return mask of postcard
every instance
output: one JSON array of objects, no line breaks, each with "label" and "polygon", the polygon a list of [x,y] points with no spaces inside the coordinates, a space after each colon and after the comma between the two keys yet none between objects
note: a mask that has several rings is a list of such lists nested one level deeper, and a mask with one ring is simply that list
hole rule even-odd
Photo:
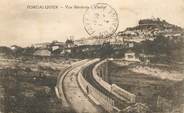
[{"label": "postcard", "polygon": [[184,17],[184,0],[99,0],[19,0],[15,1],[7,0],[1,0],[0,14],[0,113],[184,113]]}]

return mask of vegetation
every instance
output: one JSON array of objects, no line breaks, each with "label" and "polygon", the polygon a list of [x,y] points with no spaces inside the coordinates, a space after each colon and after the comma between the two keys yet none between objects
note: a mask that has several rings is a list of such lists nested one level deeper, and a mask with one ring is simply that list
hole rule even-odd
[{"label": "vegetation", "polygon": [[[2,98],[0,99],[4,100],[3,103],[0,103],[0,109],[1,109],[3,113],[73,113],[75,112],[71,109],[63,107],[61,101],[56,97],[54,87],[56,83],[56,76],[54,77],[48,77],[44,75],[40,76],[40,72],[33,72],[29,69],[24,70],[20,69],[2,69],[4,70],[0,70],[0,76],[1,74],[0,81],[0,86],[1,94],[0,94]],[[50,74],[54,74],[56,73],[52,73]]]}]

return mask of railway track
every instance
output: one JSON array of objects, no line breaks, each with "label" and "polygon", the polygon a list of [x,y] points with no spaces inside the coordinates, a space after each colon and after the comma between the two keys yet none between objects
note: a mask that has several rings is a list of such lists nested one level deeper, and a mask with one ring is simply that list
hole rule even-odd
[{"label": "railway track", "polygon": [[92,68],[93,70],[94,66],[99,62],[95,63],[85,68],[82,72],[83,77],[94,87],[101,92],[107,96],[114,100],[114,106],[118,108],[118,109],[122,109],[128,106],[128,104],[124,101],[121,100],[114,95],[110,92],[108,91],[95,80],[92,73]]}]

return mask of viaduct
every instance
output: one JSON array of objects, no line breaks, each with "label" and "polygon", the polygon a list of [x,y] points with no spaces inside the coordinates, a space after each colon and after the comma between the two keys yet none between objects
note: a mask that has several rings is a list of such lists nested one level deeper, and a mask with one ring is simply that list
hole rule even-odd
[{"label": "viaduct", "polygon": [[[71,74],[69,75],[68,73],[77,68],[77,70],[75,70],[75,75],[78,87],[79,87],[81,91],[87,98],[88,101],[94,104],[96,108],[100,108],[107,112],[112,113],[118,113],[122,111],[122,110],[130,105],[135,103],[136,99],[136,95],[133,94],[121,88],[115,84],[110,84],[108,81],[108,74],[110,70],[108,68],[108,64],[109,60],[107,59],[102,60],[98,59],[95,59],[91,60],[85,60],[75,64],[69,67],[67,67],[65,71],[60,73],[56,87],[55,86],[57,96],[61,99],[62,99],[62,102],[69,106],[69,105],[73,104],[74,110],[75,106],[80,106],[75,104],[77,103],[72,103],[74,102],[76,98],[72,98],[75,99],[72,101],[68,99],[67,95],[72,95],[68,93],[65,93],[68,88],[64,88],[65,84],[64,80],[68,77],[66,76],[71,76]],[[82,112],[76,107],[79,110],[76,112]],[[78,91],[80,90],[75,90]]]}]

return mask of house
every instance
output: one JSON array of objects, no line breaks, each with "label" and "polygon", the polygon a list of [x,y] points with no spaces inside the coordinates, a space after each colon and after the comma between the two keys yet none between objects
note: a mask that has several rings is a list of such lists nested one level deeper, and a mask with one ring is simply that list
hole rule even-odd
[{"label": "house", "polygon": [[38,48],[45,49],[49,47],[50,43],[49,42],[45,42],[43,43],[39,43],[32,45],[34,48]]},{"label": "house", "polygon": [[63,48],[64,48],[65,44],[64,42],[54,41],[48,46],[50,46],[49,49],[50,47],[52,52],[53,51]]},{"label": "house", "polygon": [[33,53],[34,56],[45,57],[50,57],[51,56],[51,52],[49,50],[45,49],[39,49]]},{"label": "house", "polygon": [[65,53],[71,53],[72,52],[71,48],[67,48],[63,51],[65,51]]},{"label": "house", "polygon": [[51,50],[54,51],[60,48],[61,47],[55,45],[51,47]]},{"label": "house", "polygon": [[125,44],[126,48],[133,48],[135,46],[136,42],[132,41],[124,41],[124,46]]},{"label": "house", "polygon": [[22,48],[16,45],[13,45],[9,48],[14,51],[15,50]]},{"label": "house", "polygon": [[139,58],[138,58],[136,53],[130,50],[129,50],[123,55],[125,56],[125,60],[130,61],[140,62]]}]

